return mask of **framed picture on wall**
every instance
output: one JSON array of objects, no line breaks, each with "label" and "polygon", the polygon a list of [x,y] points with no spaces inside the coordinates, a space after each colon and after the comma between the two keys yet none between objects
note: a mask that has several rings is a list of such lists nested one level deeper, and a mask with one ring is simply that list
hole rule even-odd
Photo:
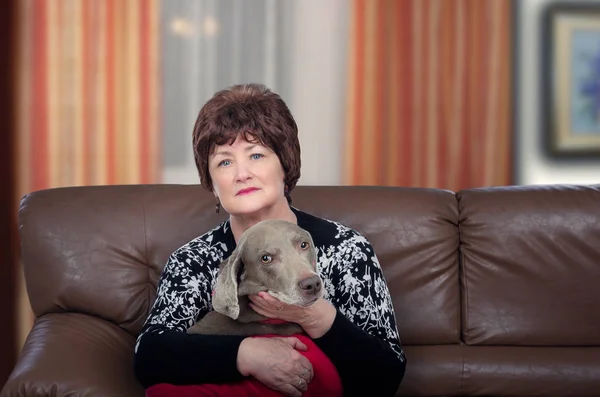
[{"label": "framed picture on wall", "polygon": [[542,82],[542,133],[547,153],[554,157],[600,157],[600,2],[570,2],[550,3],[543,13],[541,70]]}]

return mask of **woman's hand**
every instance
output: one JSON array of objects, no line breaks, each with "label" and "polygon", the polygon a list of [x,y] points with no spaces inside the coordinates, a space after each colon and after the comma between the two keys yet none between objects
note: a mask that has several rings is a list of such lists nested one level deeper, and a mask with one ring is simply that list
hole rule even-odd
[{"label": "woman's hand", "polygon": [[314,339],[322,336],[331,328],[336,316],[336,310],[334,306],[322,297],[309,307],[303,307],[295,305],[288,305],[266,292],[260,292],[256,295],[249,295],[250,307],[258,313],[266,317],[278,319],[299,324],[310,337]]},{"label": "woman's hand", "polygon": [[299,397],[306,391],[313,377],[313,369],[309,360],[297,351],[307,351],[307,346],[294,337],[287,338],[247,338],[243,340],[238,351],[237,362],[238,369],[242,375],[254,377],[265,385],[288,396]]}]

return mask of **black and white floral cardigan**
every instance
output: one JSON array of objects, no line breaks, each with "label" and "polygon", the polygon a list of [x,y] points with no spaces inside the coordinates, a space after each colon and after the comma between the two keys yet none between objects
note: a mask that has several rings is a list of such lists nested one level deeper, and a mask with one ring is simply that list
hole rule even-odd
[{"label": "black and white floral cardigan", "polygon": [[[336,307],[338,313],[331,328],[323,337],[313,340],[335,365],[341,378],[346,395],[394,395],[405,371],[406,360],[401,346],[391,299],[379,262],[370,243],[356,231],[337,222],[316,217],[292,207],[300,226],[311,234],[317,250],[317,269],[324,283],[324,297]],[[170,257],[161,276],[155,302],[137,340],[135,347],[135,370],[139,381],[146,387],[157,383],[191,384],[233,382],[243,378],[236,368],[237,351],[243,336],[187,335],[186,330],[212,309],[211,295],[216,279],[219,263],[230,255],[236,245],[227,220],[216,228],[194,239],[174,252]]]}]

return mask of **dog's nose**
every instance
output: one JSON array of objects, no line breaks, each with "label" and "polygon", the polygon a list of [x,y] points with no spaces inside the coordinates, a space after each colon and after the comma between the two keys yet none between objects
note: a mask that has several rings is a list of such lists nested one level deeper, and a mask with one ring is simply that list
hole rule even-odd
[{"label": "dog's nose", "polygon": [[313,296],[320,292],[322,286],[319,276],[315,275],[316,276],[309,277],[299,281],[299,286],[302,292],[306,295]]}]

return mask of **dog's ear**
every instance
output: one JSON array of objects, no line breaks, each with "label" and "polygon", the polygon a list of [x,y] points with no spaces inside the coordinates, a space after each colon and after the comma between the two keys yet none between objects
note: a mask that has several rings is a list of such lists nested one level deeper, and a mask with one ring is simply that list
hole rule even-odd
[{"label": "dog's ear", "polygon": [[229,258],[222,262],[216,282],[212,303],[214,310],[233,319],[237,319],[240,311],[238,297],[238,275],[243,265],[241,252],[241,246],[238,246],[232,253]]}]

